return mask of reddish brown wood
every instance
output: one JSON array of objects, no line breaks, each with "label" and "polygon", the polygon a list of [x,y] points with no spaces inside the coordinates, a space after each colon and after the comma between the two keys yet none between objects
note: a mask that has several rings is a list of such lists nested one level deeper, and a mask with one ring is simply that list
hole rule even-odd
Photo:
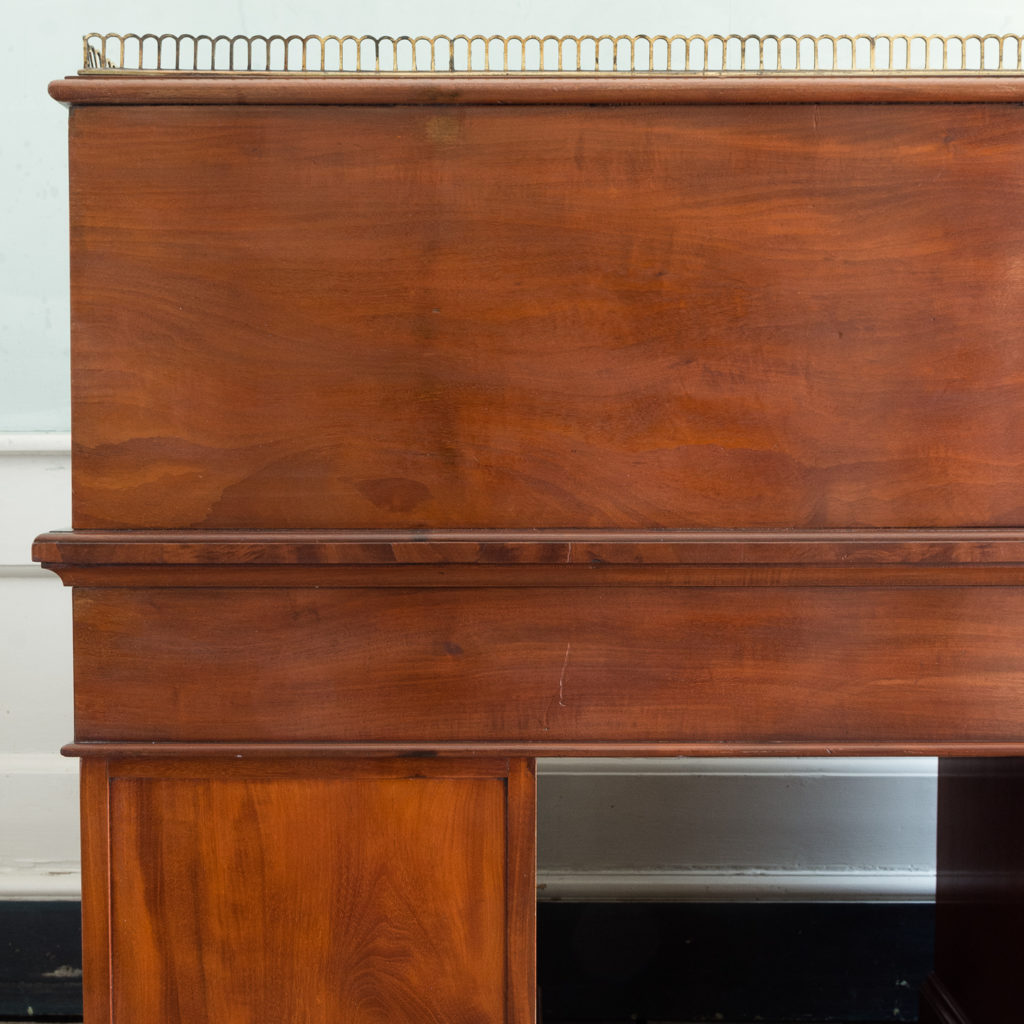
[{"label": "reddish brown wood", "polygon": [[431,743],[399,742],[382,743],[282,741],[254,743],[84,741],[63,746],[64,755],[91,759],[99,757],[162,758],[197,757],[213,753],[218,756],[256,758],[280,757],[309,759],[346,756],[357,758],[406,757],[482,757],[500,755],[506,758],[569,757],[715,757],[736,758],[759,757],[877,757],[881,756],[998,758],[1024,756],[1024,740],[1003,742],[981,741],[906,741],[842,742],[826,741],[753,743],[737,741],[706,742],[598,741],[587,743],[547,742],[528,743],[504,741]]},{"label": "reddish brown wood", "polygon": [[318,76],[314,74],[241,78],[228,75],[201,76],[71,77],[50,82],[49,93],[56,100],[71,105],[223,105],[392,104],[438,106],[476,104],[570,104],[574,105],[673,104],[940,103],[1018,103],[1024,100],[1024,83],[1020,76],[883,75],[821,76],[775,74],[762,76],[636,74],[616,76],[533,74],[513,77],[467,74]]},{"label": "reddish brown wood", "polygon": [[112,1024],[112,990],[110,946],[111,927],[110,912],[111,871],[109,851],[110,824],[108,790],[108,763],[106,757],[86,759],[80,766],[82,891],[83,1014],[89,1024]]},{"label": "reddish brown wood", "polygon": [[76,724],[78,740],[419,742],[593,744],[601,742],[757,743],[1016,743],[1024,734],[1024,589],[1020,588],[550,588],[381,589],[76,589]]},{"label": "reddish brown wood", "polygon": [[44,564],[85,565],[335,565],[504,564],[577,565],[640,564],[843,565],[1024,565],[1024,529],[995,530],[831,531],[613,531],[609,530],[451,531],[329,531],[303,532],[181,531],[169,533],[150,531],[69,531],[44,534],[35,541],[33,557]]},{"label": "reddish brown wood", "polygon": [[509,847],[507,866],[508,917],[510,924],[508,931],[508,970],[507,1019],[510,1024],[536,1024],[536,944],[537,870],[536,836],[537,826],[536,803],[536,767],[534,759],[518,758],[510,762],[507,781],[508,791],[507,803]]},{"label": "reddish brown wood", "polygon": [[554,567],[550,566],[393,566],[379,567],[337,566],[209,566],[199,570],[177,566],[106,566],[84,567],[48,564],[70,586],[94,588],[312,588],[430,589],[460,587],[478,588],[681,587],[908,587],[1015,586],[1024,582],[1024,569],[1017,566],[959,566],[955,577],[944,566],[761,566],[611,565]]},{"label": "reddish brown wood", "polygon": [[540,754],[988,754],[988,766],[943,767],[939,960],[924,1011],[953,1024],[959,1000],[977,1024],[1009,1021],[1020,917],[1019,761],[1006,773],[993,755],[1024,754],[1024,452],[1018,438],[1024,399],[1024,223],[1014,215],[1024,184],[1024,81],[1019,77],[597,77],[81,78],[52,84],[52,95],[71,104],[74,533],[40,537],[35,555],[76,587],[76,731],[83,770],[86,1009],[91,1024],[207,1020],[533,1022],[533,756]]},{"label": "reddish brown wood", "polygon": [[[524,1007],[532,933],[517,923],[516,977],[509,976],[506,937],[513,913],[523,917],[521,891],[528,884],[532,838],[519,822],[506,824],[506,771],[489,778],[490,766],[466,765],[452,773],[412,761],[359,767],[350,775],[348,763],[134,761],[110,763],[110,832],[88,838],[98,848],[110,843],[113,1020],[194,1020],[352,1022],[527,1022],[532,1012],[532,989]],[[510,781],[524,807],[530,803],[519,777],[530,769],[517,763]]]},{"label": "reddish brown wood", "polygon": [[1006,215],[1021,195],[1024,107],[1008,104],[779,106],[143,106],[75,108],[71,125],[74,521],[84,528],[715,528],[1018,527],[1024,515],[1019,413],[1024,397],[1024,351],[1017,342],[1024,301],[1019,275],[1024,223]]},{"label": "reddish brown wood", "polygon": [[394,757],[342,756],[346,751],[338,745],[331,751],[322,750],[319,763],[312,768],[308,757],[291,754],[278,743],[257,757],[244,750],[229,750],[225,747],[195,744],[190,750],[179,748],[172,759],[168,759],[161,746],[152,746],[140,756],[124,757],[117,745],[105,745],[107,760],[117,759],[116,769],[110,769],[119,778],[201,778],[213,781],[222,778],[296,779],[309,777],[314,770],[318,779],[371,780],[446,779],[505,779],[513,768],[507,757]]},{"label": "reddish brown wood", "polygon": [[94,587],[403,587],[842,586],[1003,586],[1024,583],[1024,533],[1008,530],[830,531],[425,531],[217,532],[81,531],[46,534],[37,539],[33,555],[70,585]]}]

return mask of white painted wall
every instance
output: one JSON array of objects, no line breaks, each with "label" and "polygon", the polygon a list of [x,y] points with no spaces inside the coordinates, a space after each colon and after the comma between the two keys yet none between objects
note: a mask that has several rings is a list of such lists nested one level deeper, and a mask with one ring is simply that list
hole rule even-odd
[{"label": "white painted wall", "polygon": [[57,578],[30,563],[31,541],[42,529],[66,527],[70,521],[70,440],[67,434],[6,434],[0,434],[0,897],[46,898],[76,895],[79,889],[77,802],[77,763],[60,757],[58,749],[72,737],[71,596]]},{"label": "white painted wall", "polygon": [[[3,130],[0,134],[0,422],[0,896],[73,894],[76,840],[74,766],[54,753],[70,736],[70,601],[58,583],[28,565],[28,546],[34,533],[69,522],[66,437],[44,437],[69,428],[65,111],[46,97],[47,80],[74,72],[80,62],[80,36],[88,31],[321,32],[325,33],[548,32],[1003,32],[1024,30],[1018,8],[1005,0],[964,6],[957,0],[872,0],[839,6],[806,0],[628,0],[508,0],[484,5],[467,0],[392,0],[346,5],[320,0],[181,0],[172,5],[145,0],[52,0],[6,5],[0,59]],[[744,878],[769,895],[781,870],[786,891],[915,895],[928,889],[935,788],[931,763],[879,762],[849,768],[791,761],[773,763],[768,774],[755,763],[685,762],[656,766],[559,764],[542,778],[541,865],[549,892],[635,892],[647,885],[680,895],[750,893]]]}]

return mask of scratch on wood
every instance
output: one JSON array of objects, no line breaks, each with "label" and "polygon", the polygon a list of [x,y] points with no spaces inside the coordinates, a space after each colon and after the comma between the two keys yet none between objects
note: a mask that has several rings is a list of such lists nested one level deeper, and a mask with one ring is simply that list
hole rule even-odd
[{"label": "scratch on wood", "polygon": [[572,559],[573,546],[573,542],[569,540],[566,560],[566,564],[570,563]]},{"label": "scratch on wood", "polygon": [[567,667],[569,660],[571,648],[571,641],[567,645],[558,686],[558,705],[561,707],[567,707],[564,698],[564,686]]}]

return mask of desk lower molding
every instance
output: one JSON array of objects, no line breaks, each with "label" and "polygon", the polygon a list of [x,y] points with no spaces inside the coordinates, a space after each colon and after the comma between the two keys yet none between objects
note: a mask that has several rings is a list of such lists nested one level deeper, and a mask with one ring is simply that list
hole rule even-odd
[{"label": "desk lower molding", "polygon": [[781,742],[756,744],[732,742],[704,743],[659,742],[547,743],[471,742],[403,743],[309,743],[129,742],[101,740],[66,744],[61,751],[64,756],[84,759],[113,757],[130,758],[226,757],[235,758],[315,758],[337,756],[368,758],[408,757],[426,759],[460,757],[520,757],[533,758],[574,757],[654,758],[875,757],[979,757],[983,758],[1024,757],[1024,741],[1006,742],[941,742],[924,740],[903,742],[864,741],[860,742]]}]

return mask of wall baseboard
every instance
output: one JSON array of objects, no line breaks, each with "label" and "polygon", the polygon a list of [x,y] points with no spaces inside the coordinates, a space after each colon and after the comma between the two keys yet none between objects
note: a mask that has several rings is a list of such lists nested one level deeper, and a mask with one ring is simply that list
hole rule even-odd
[{"label": "wall baseboard", "polygon": [[930,902],[935,896],[936,762],[932,759],[898,758],[661,758],[644,760],[597,758],[540,761],[538,768],[538,864],[541,900],[828,901]]},{"label": "wall baseboard", "polygon": [[570,901],[739,902],[899,902],[934,902],[935,875],[927,870],[915,872],[888,870],[807,871],[763,870],[744,872],[723,869],[662,871],[639,869],[619,872],[579,871],[568,874],[538,870],[538,899],[544,901]]},{"label": "wall baseboard", "polygon": [[58,753],[2,753],[0,761],[0,900],[38,901],[79,900],[81,890],[80,861],[78,843],[78,765],[74,760],[63,758]]}]

